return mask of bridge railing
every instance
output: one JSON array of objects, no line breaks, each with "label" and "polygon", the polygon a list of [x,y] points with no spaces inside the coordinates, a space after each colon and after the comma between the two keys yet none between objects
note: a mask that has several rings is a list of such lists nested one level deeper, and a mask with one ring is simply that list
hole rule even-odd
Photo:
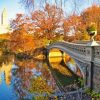
[{"label": "bridge railing", "polygon": [[86,56],[86,45],[82,44],[84,45],[80,44],[78,44],[66,42],[57,42],[57,43],[51,45],[52,48],[52,45],[55,46],[61,46],[62,48],[66,48],[67,49],[71,52],[75,54],[75,53],[82,56]]},{"label": "bridge railing", "polygon": [[85,45],[76,44],[72,43],[68,43],[66,44],[67,48],[68,48],[73,51],[82,55],[86,56],[86,49]]},{"label": "bridge railing", "polygon": [[54,46],[52,47],[56,46],[55,47],[67,48],[65,49],[67,50],[75,56],[79,58],[80,59],[81,58],[87,61],[92,61],[93,59],[92,58],[94,57],[94,61],[97,62],[97,60],[99,64],[100,56],[100,47],[98,46],[94,46],[93,48],[95,49],[90,48],[92,47],[86,44],[87,43],[81,44],[76,44],[78,43],[74,44],[76,43],[64,42],[56,42],[58,43],[51,44],[50,47]]}]

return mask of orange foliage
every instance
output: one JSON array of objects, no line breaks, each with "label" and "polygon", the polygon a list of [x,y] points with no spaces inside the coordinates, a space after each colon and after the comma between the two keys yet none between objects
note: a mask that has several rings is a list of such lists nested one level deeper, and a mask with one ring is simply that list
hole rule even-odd
[{"label": "orange foliage", "polygon": [[[79,39],[78,35],[79,36],[78,34],[77,36],[78,32],[78,28],[80,25],[81,17],[74,14],[72,15],[67,19],[65,19],[63,24],[64,34],[65,37],[63,37],[67,39],[67,41],[71,41],[68,39],[76,40],[74,39]],[[73,36],[74,36],[74,37],[73,38]]]},{"label": "orange foliage", "polygon": [[35,34],[39,33],[45,37],[47,37],[49,39],[53,38],[54,34],[55,32],[56,34],[56,30],[61,26],[60,24],[62,20],[63,14],[62,15],[62,10],[59,8],[53,5],[46,4],[46,5],[43,11],[41,10],[34,11],[32,14],[32,18],[35,32],[37,33]]},{"label": "orange foliage", "polygon": [[92,23],[96,23],[98,32],[99,35],[100,33],[100,6],[92,5],[94,6],[90,7],[87,9],[81,14],[82,20],[86,26],[87,25],[88,25]]},{"label": "orange foliage", "polygon": [[27,34],[25,30],[16,30],[12,33],[11,38],[10,47],[12,51],[23,52],[27,51],[32,50],[35,48],[33,37],[28,34]]},{"label": "orange foliage", "polygon": [[31,60],[24,60],[20,61],[16,59],[15,64],[19,66],[19,67],[32,69],[35,68],[36,65],[34,60],[30,59]]},{"label": "orange foliage", "polygon": [[[97,24],[97,30],[99,35],[100,33],[100,7],[95,5],[94,5],[91,7],[90,7],[81,13],[79,16],[75,14],[72,15],[68,18],[64,18],[64,15],[62,9],[54,5],[46,4],[46,5],[43,10],[37,10],[33,12],[32,11],[31,17],[23,15],[24,14],[18,14],[16,15],[16,19],[12,21],[11,22],[12,27],[15,31],[13,33],[11,37],[11,43],[13,40],[13,47],[11,44],[11,49],[16,50],[22,52],[20,51],[25,51],[30,50],[36,47],[44,46],[45,43],[43,42],[49,42],[46,40],[56,40],[60,39],[61,34],[65,34],[64,35],[63,39],[67,41],[83,40],[88,40],[89,38],[89,37],[86,30],[89,24],[90,24],[93,22]],[[31,33],[35,40],[33,42],[33,38],[29,35],[27,35]],[[95,38],[98,40],[99,40],[99,38]]]},{"label": "orange foliage", "polygon": [[31,22],[31,18],[30,17],[23,14],[17,14],[15,19],[11,21],[11,27],[15,30],[24,29],[24,30],[28,32],[26,33],[29,33],[34,30],[33,29],[32,27],[33,27]]},{"label": "orange foliage", "polygon": [[80,16],[74,14],[69,17],[69,18],[64,21],[64,25],[63,26],[65,34],[67,32],[68,34],[68,32],[73,33],[71,34],[75,36],[74,39],[79,40],[85,40],[89,39],[89,37],[87,33],[87,30],[86,30],[88,26],[92,23],[96,23],[97,27],[97,31],[99,35],[100,33],[100,7],[95,5],[93,5],[93,6],[88,8],[82,12]]}]

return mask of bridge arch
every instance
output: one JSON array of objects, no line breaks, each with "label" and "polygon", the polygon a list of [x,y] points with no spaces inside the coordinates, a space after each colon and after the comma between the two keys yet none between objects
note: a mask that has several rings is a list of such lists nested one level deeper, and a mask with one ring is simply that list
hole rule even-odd
[{"label": "bridge arch", "polygon": [[[50,51],[53,49],[59,49],[59,52],[60,50],[62,54],[63,52],[67,54],[72,58],[70,59],[73,59],[76,65],[79,69],[82,75],[83,80],[85,78],[85,74],[83,69],[82,69],[80,64],[78,63],[76,58],[72,55],[71,54],[68,49],[67,50],[64,46],[63,48],[62,45],[59,45],[55,43],[56,44],[53,44],[47,47],[47,55],[49,56]],[[70,67],[69,68],[71,71]],[[62,55],[63,57],[63,54]],[[67,64],[66,63],[66,65],[67,65]]]},{"label": "bridge arch", "polygon": [[90,66],[89,60],[90,60],[89,56],[87,56],[87,46],[84,44],[78,44],[66,42],[56,42],[56,43],[48,45],[47,48],[47,58],[48,60],[49,53],[51,49],[55,48],[60,50],[64,52],[69,55],[72,59],[74,59],[75,62],[77,66],[80,70],[83,77],[84,82],[84,86],[86,87],[90,87],[90,83],[91,85],[90,80],[91,74],[90,69],[89,65]]}]

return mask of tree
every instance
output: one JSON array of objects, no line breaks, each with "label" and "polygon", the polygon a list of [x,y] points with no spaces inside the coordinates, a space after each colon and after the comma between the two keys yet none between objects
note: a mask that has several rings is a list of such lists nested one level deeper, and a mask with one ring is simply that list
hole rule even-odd
[{"label": "tree", "polygon": [[55,35],[56,33],[60,33],[59,30],[60,32],[59,28],[60,28],[62,24],[63,14],[62,9],[61,9],[58,7],[54,5],[45,4],[47,5],[45,6],[44,10],[38,10],[33,12],[32,15],[32,19],[34,27],[34,30],[37,35],[38,32],[40,36],[41,35],[43,37],[47,38],[48,39],[52,39]]},{"label": "tree", "polygon": [[[82,12],[81,17],[82,18],[81,23],[83,24],[84,28],[83,30],[86,31],[87,27],[88,27],[93,23],[95,23],[97,27],[97,33],[99,37],[100,31],[100,6],[94,5],[91,7],[90,7],[84,11]],[[81,27],[80,25],[80,29],[83,29]]]},{"label": "tree", "polygon": [[16,17],[17,18],[11,21],[11,26],[13,29],[13,31],[10,35],[10,49],[14,52],[23,52],[31,50],[35,48],[34,41],[34,40],[31,34],[29,33],[33,32],[33,30],[31,20],[29,17],[22,14],[17,14]]},{"label": "tree", "polygon": [[28,35],[26,31],[22,29],[18,30],[16,30],[12,33],[11,34],[10,47],[10,48],[12,51],[17,53],[22,52],[33,50],[35,48],[34,43],[33,37],[29,35]]},{"label": "tree", "polygon": [[[70,18],[65,19],[63,24],[64,34],[65,40],[67,40],[68,42],[69,39],[74,40],[72,41],[78,40],[82,37],[81,36],[79,28],[82,23],[81,22],[81,17],[75,14],[72,15],[68,17]],[[82,24],[81,28],[83,26]],[[71,38],[72,38],[73,39],[71,39]]]},{"label": "tree", "polygon": [[[95,23],[97,27],[97,34],[99,35],[100,33],[100,7],[96,5],[92,5],[94,6],[88,8],[81,13],[81,15],[77,16],[79,15],[74,14],[69,17],[65,22],[64,20],[64,31],[65,33],[69,31],[69,33],[73,33],[75,37],[73,37],[77,39],[75,40],[89,40],[89,37],[87,31],[87,27],[88,27],[92,24],[90,23]],[[100,39],[98,38],[99,36],[98,37],[97,35],[97,39]]]},{"label": "tree", "polygon": [[91,6],[93,7],[89,7],[89,8],[82,12],[81,16],[83,21],[87,26],[91,24],[91,23],[95,23],[97,26],[98,35],[100,32],[100,7],[95,5]]},{"label": "tree", "polygon": [[33,30],[32,26],[33,28],[31,18],[29,16],[22,14],[16,14],[16,18],[10,21],[11,27],[14,31],[15,30],[23,29],[29,33],[32,31],[33,31]]}]

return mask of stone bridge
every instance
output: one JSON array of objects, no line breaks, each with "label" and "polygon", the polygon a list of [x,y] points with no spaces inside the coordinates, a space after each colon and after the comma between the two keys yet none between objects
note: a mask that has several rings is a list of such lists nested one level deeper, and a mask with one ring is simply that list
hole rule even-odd
[{"label": "stone bridge", "polygon": [[47,47],[47,56],[49,55],[49,51],[54,48],[56,48],[70,55],[70,57],[74,59],[77,65],[80,69],[83,75],[85,82],[84,81],[84,86],[87,88],[89,88],[98,93],[100,93],[100,45],[94,46],[89,45],[86,43],[76,43],[62,42],[59,42],[52,44],[48,46]]}]

